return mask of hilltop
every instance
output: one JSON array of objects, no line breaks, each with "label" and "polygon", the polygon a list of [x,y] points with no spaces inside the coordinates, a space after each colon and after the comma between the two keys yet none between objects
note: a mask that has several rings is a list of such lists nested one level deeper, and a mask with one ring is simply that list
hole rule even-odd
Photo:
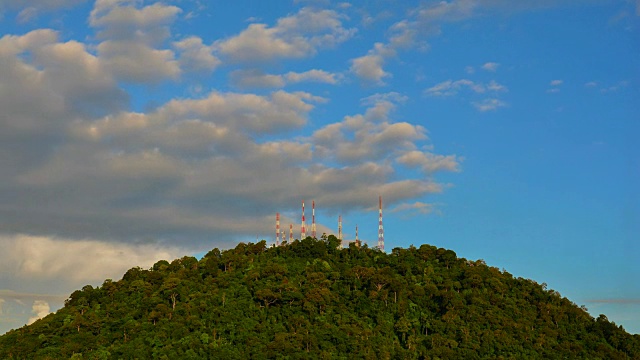
[{"label": "hilltop", "polygon": [[405,249],[397,248],[388,254],[367,247],[338,249],[339,240],[331,236],[318,240],[310,238],[279,247],[267,248],[266,242],[240,244],[226,252],[214,249],[200,260],[187,256],[171,261],[158,261],[151,269],[131,268],[118,282],[108,279],[99,287],[86,286],[72,293],[62,309],[32,324],[0,336],[0,359],[262,359],[357,359],[550,359],[559,358],[592,359],[640,359],[640,336],[629,334],[602,315],[595,319],[585,311],[557,292],[528,279],[515,278],[509,273],[487,265],[482,260],[472,261],[457,257],[454,251],[427,245]]}]

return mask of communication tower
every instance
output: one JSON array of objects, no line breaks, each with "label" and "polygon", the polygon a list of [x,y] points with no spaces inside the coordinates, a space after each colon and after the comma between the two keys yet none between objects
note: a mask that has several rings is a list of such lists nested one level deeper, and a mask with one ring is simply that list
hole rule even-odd
[{"label": "communication tower", "polygon": [[279,246],[280,230],[280,217],[279,213],[276,213],[276,233],[275,240],[276,246]]},{"label": "communication tower", "polygon": [[378,249],[379,249],[384,252],[384,232],[383,225],[382,204],[382,199],[380,195],[379,200],[379,219],[378,240]]},{"label": "communication tower", "polygon": [[312,224],[311,231],[312,235],[310,235],[314,238],[316,238],[316,232],[315,213],[315,201],[312,201]]},{"label": "communication tower", "polygon": [[305,212],[304,199],[302,202],[302,216],[301,227],[301,231],[300,240],[302,240],[306,238],[306,234],[305,217]]},{"label": "communication tower", "polygon": [[340,241],[340,246],[341,250],[343,247],[342,240],[342,222],[341,215],[339,215],[338,224],[338,238]]}]

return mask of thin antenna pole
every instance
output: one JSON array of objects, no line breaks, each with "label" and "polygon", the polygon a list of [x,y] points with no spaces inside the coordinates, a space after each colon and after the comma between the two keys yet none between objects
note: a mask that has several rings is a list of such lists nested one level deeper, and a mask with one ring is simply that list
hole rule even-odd
[{"label": "thin antenna pole", "polygon": [[293,224],[290,224],[289,231],[289,243],[292,243],[293,241]]},{"label": "thin antenna pole", "polygon": [[379,219],[378,240],[378,249],[379,249],[384,252],[384,234],[383,223],[382,202],[382,198],[383,197],[379,196]]},{"label": "thin antenna pole", "polygon": [[316,232],[315,213],[315,201],[312,201],[312,229],[311,227],[312,235],[310,235],[314,238],[316,238]]},{"label": "thin antenna pole", "polygon": [[343,247],[342,240],[342,220],[341,215],[339,215],[338,224],[338,238],[340,241],[340,246],[341,250]]},{"label": "thin antenna pole", "polygon": [[280,232],[280,217],[279,213],[276,213],[276,233],[275,240],[276,246],[279,246]]},{"label": "thin antenna pole", "polygon": [[358,248],[360,247],[360,242],[358,234],[358,227],[356,223],[355,232],[355,243]]},{"label": "thin antenna pole", "polygon": [[306,238],[306,234],[305,217],[305,212],[304,199],[302,202],[302,214],[301,229],[301,233],[300,240],[302,240]]}]

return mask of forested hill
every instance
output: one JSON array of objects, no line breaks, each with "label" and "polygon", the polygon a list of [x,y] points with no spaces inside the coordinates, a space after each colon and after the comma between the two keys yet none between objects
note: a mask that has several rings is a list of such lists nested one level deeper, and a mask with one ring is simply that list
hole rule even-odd
[{"label": "forested hill", "polygon": [[226,251],[212,250],[202,260],[187,256],[170,262],[160,260],[150,269],[132,268],[118,281],[107,280],[99,287],[87,286],[71,294],[64,307],[31,325],[10,332],[0,338],[0,359],[412,359],[640,359],[640,335],[630,335],[602,315],[596,319],[557,292],[529,280],[518,278],[485,263],[458,258],[453,251],[426,245],[406,249],[396,248],[389,255],[366,247],[337,250],[338,240],[333,236],[323,240],[305,239],[286,246],[266,249],[266,242],[243,244]]}]

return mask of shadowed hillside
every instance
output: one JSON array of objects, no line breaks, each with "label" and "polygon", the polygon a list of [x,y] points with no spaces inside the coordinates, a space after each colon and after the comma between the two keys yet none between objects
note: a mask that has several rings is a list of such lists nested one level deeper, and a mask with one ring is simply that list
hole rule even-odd
[{"label": "shadowed hillside", "polygon": [[107,280],[99,287],[87,286],[71,294],[63,309],[34,323],[0,337],[0,359],[263,359],[360,359],[640,359],[640,336],[629,334],[602,315],[596,319],[557,292],[529,280],[515,277],[483,262],[458,258],[453,251],[426,245],[406,249],[396,248],[389,255],[366,247],[338,250],[335,236],[320,240],[308,239],[268,250],[265,242],[242,244],[227,251],[211,250],[201,261],[189,256],[171,261],[159,261],[149,270],[134,268],[126,272],[120,281]]}]

